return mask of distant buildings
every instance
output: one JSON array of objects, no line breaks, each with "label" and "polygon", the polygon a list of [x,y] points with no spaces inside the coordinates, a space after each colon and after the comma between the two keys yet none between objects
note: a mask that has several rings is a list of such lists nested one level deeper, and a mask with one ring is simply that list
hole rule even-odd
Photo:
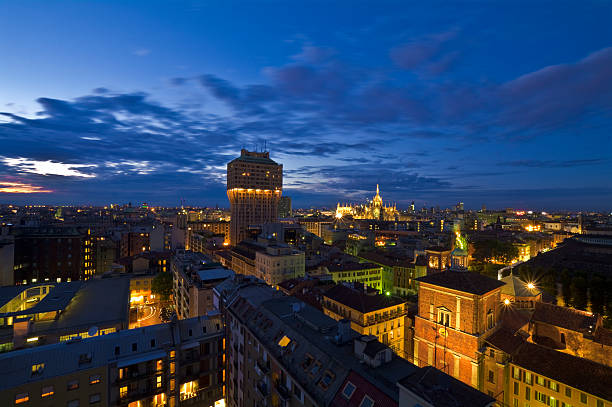
[{"label": "distant buildings", "polygon": [[277,221],[278,205],[282,192],[282,165],[278,164],[269,158],[269,152],[252,152],[242,149],[241,156],[231,161],[227,166],[227,194],[230,202],[231,210],[230,243],[234,245],[248,237],[247,229],[249,225],[260,224]]},{"label": "distant buildings", "polygon": [[193,318],[184,320],[114,333],[93,338],[75,340],[26,350],[0,354],[0,406],[65,406],[69,407],[88,406],[143,406],[154,407],[192,405],[216,406],[223,405],[224,393],[224,350],[223,327],[217,319]]}]

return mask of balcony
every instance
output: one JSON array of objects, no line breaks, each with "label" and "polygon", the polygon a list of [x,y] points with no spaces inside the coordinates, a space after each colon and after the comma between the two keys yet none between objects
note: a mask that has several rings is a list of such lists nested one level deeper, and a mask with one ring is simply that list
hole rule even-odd
[{"label": "balcony", "polygon": [[364,326],[369,326],[396,319],[397,318],[403,317],[407,315],[407,311],[404,311],[400,312],[395,312],[384,315],[373,317],[368,317],[366,321],[365,322]]},{"label": "balcony", "polygon": [[259,381],[256,385],[256,389],[259,394],[264,398],[267,398],[269,395],[269,391],[267,383],[263,381]]},{"label": "balcony", "polygon": [[281,399],[284,400],[289,400],[291,397],[291,393],[287,387],[280,382],[278,379],[275,383],[275,387],[276,391]]},{"label": "balcony", "polygon": [[260,376],[266,375],[268,374],[270,370],[270,366],[269,361],[267,362],[262,362],[264,361],[258,359],[255,365],[255,369],[256,373]]}]

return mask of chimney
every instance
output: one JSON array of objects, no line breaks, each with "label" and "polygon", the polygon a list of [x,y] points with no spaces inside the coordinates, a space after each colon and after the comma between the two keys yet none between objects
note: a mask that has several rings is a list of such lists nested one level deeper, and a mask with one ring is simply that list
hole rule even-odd
[{"label": "chimney", "polygon": [[335,338],[336,344],[344,344],[350,339],[351,335],[351,321],[348,319],[342,319],[338,321],[337,328],[338,333]]}]

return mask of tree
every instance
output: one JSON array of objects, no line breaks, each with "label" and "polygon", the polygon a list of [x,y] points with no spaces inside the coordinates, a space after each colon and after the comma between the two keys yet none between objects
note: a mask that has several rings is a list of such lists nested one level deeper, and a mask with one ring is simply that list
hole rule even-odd
[{"label": "tree", "polygon": [[571,289],[571,283],[572,279],[568,269],[564,269],[561,274],[561,278],[562,292],[563,300],[566,306],[571,306],[571,300],[572,296]]},{"label": "tree", "polygon": [[152,293],[159,296],[162,301],[167,301],[172,293],[173,284],[173,280],[172,275],[168,272],[161,272],[156,275],[152,281],[151,288]]},{"label": "tree", "polygon": [[572,296],[572,303],[573,307],[578,309],[585,310],[587,307],[588,300],[587,295],[587,282],[585,278],[581,276],[577,276],[572,279],[571,287],[570,285]]},{"label": "tree", "polygon": [[474,251],[473,256],[476,261],[484,263],[495,262],[499,262],[504,264],[508,264],[518,257],[518,250],[511,242],[503,242],[491,239],[491,240],[478,241],[474,243]]},{"label": "tree", "polygon": [[606,292],[605,281],[600,275],[596,275],[591,278],[589,289],[592,311],[600,315],[603,315],[606,301]]}]

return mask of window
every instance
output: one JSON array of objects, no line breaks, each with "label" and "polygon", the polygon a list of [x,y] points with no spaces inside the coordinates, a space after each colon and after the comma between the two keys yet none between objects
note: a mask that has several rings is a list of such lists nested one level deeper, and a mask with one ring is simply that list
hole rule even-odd
[{"label": "window", "polygon": [[156,388],[161,388],[162,386],[162,376],[157,376],[156,379]]},{"label": "window", "polygon": [[552,390],[558,392],[559,390],[559,384],[553,381],[550,381],[548,387]]},{"label": "window", "polygon": [[322,379],[321,378],[320,386],[325,389],[327,389],[330,384],[333,380],[335,376],[334,375],[331,371],[329,371],[329,370],[325,372]]},{"label": "window", "polygon": [[115,348],[114,354],[115,352],[115,355],[119,355],[120,353],[120,348],[121,347],[117,346]]},{"label": "window", "polygon": [[513,382],[513,391],[514,395],[518,395],[519,393],[519,386],[518,382]]},{"label": "window", "polygon": [[604,402],[601,400],[597,400],[597,407],[604,407]]},{"label": "window", "polygon": [[451,312],[446,309],[439,309],[438,312],[438,323],[445,326],[450,326],[450,320]]},{"label": "window", "polygon": [[160,359],[156,361],[156,371],[159,371],[163,370],[163,361]]},{"label": "window", "polygon": [[491,370],[489,370],[488,373],[488,380],[490,383],[494,383],[494,372]]},{"label": "window", "polygon": [[495,320],[494,315],[492,310],[489,310],[487,314],[487,325],[488,329],[489,329],[493,328],[495,324]]},{"label": "window", "polygon": [[67,403],[67,407],[79,407],[79,400],[77,399],[73,400],[72,400]]},{"label": "window", "polygon": [[99,403],[101,399],[101,394],[99,393],[94,394],[90,395],[89,399],[89,403],[92,404]]},{"label": "window", "polygon": [[533,384],[533,381],[531,372],[527,372],[527,370],[524,375],[524,380],[526,384],[531,385]]},{"label": "window", "polygon": [[581,403],[586,404],[587,404],[588,400],[588,398],[586,394],[584,393],[580,393],[580,399]]},{"label": "window", "polygon": [[76,390],[79,388],[79,384],[78,380],[73,380],[67,383],[67,390],[69,391]]},{"label": "window", "polygon": [[310,372],[311,375],[315,375],[319,372],[321,365],[321,363],[316,361]]},{"label": "window", "polygon": [[90,363],[91,363],[92,359],[92,357],[91,353],[87,353],[85,354],[81,354],[79,357],[79,365]]},{"label": "window", "polygon": [[124,386],[120,387],[120,398],[125,398],[127,395],[128,391],[128,387],[127,386]]},{"label": "window", "polygon": [[52,386],[46,386],[42,388],[41,393],[41,398],[44,398],[52,396],[54,393],[54,387]]},{"label": "window", "polygon": [[361,402],[359,406],[360,407],[370,407],[374,406],[374,402],[371,398],[366,395]]},{"label": "window", "polygon": [[93,375],[89,377],[89,384],[92,385],[97,384],[101,382],[101,376],[99,375]]},{"label": "window", "polygon": [[155,339],[151,339],[150,344],[151,344],[151,348],[154,348],[156,345],[156,341]]},{"label": "window", "polygon": [[350,382],[348,382],[345,386],[342,392],[342,394],[346,399],[350,399],[354,392],[356,388],[356,386]]},{"label": "window", "polygon": [[520,380],[520,369],[516,368],[518,367],[513,367],[512,370],[512,377],[517,380]]},{"label": "window", "polygon": [[29,393],[20,393],[15,396],[15,404],[20,404],[25,403],[29,401]]},{"label": "window", "polygon": [[132,350],[133,352],[137,351],[137,343],[132,343]]},{"label": "window", "polygon": [[569,398],[573,397],[572,396],[572,392],[571,388],[567,387],[565,389],[565,395]]},{"label": "window", "polygon": [[525,387],[525,399],[529,401],[531,398],[530,387]]},{"label": "window", "polygon": [[40,364],[35,364],[31,366],[31,375],[33,376],[41,374],[44,370],[45,364],[43,363],[38,363]]}]

